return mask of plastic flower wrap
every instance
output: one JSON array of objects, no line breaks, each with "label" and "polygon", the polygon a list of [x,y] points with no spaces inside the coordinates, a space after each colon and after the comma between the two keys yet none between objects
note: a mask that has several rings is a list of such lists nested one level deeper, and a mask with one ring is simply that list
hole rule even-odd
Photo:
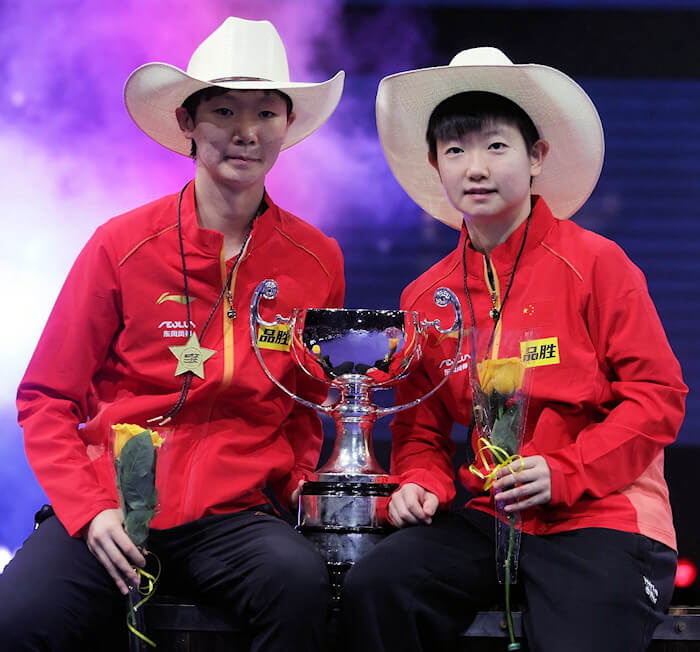
[{"label": "plastic flower wrap", "polygon": [[[158,501],[158,494],[155,486],[157,451],[165,441],[157,432],[134,424],[116,424],[111,427],[114,435],[113,449],[116,477],[116,484],[124,517],[124,527],[132,542],[146,555],[144,548],[148,535],[150,523],[156,513]],[[139,609],[153,594],[158,577],[158,572],[154,575],[140,568],[135,569],[143,581],[140,586],[131,589],[129,595],[129,613],[127,617],[127,626],[130,632],[149,645],[155,648],[155,643],[143,634],[143,622]],[[159,562],[153,555],[159,568]]]},{"label": "plastic flower wrap", "polygon": [[[499,476],[500,469],[507,468],[516,475],[521,469],[518,464],[523,462],[519,454],[524,432],[529,395],[527,390],[528,370],[520,357],[496,357],[491,336],[487,345],[472,359],[481,360],[471,374],[474,418],[478,439],[475,462],[470,466],[470,471],[484,482],[483,489],[488,492]],[[495,553],[498,581],[505,584],[508,627],[511,641],[508,650],[519,650],[519,644],[514,641],[510,611],[510,585],[517,582],[517,576],[521,533],[519,513],[506,512],[502,503],[495,503],[496,521],[496,549]],[[502,334],[499,341],[500,350],[517,351]],[[472,339],[472,348],[477,352],[479,339],[477,333]]]}]

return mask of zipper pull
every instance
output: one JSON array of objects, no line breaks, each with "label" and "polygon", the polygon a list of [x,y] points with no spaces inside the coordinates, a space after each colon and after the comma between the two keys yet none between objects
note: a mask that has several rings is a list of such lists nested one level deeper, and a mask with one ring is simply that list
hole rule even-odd
[{"label": "zipper pull", "polygon": [[490,317],[495,321],[500,317],[500,312],[497,307],[498,297],[495,288],[495,281],[489,257],[485,254],[484,256],[486,264],[487,274],[491,299],[492,303],[492,307],[489,313]]}]

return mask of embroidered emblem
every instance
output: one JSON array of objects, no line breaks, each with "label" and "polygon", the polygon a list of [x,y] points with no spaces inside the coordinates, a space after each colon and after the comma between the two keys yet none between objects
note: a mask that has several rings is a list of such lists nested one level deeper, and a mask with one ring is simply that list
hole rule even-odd
[{"label": "embroidered emblem", "polygon": [[520,343],[522,361],[525,367],[547,366],[560,363],[560,358],[558,341],[558,337],[553,337],[528,341]]},{"label": "embroidered emblem", "polygon": [[[456,330],[445,334],[436,333],[431,331],[428,336],[428,345],[436,347],[441,345],[445,341],[453,339],[458,339],[459,335]],[[462,330],[463,343],[465,339],[471,331],[471,326],[465,325]]]},{"label": "embroidered emblem", "polygon": [[658,590],[655,586],[646,576],[642,576],[644,584],[644,589],[647,596],[651,602],[655,605],[658,600]]},{"label": "embroidered emblem", "polygon": [[524,316],[530,317],[534,316],[535,312],[535,307],[533,304],[529,304],[524,307],[522,312]]},{"label": "embroidered emblem", "polygon": [[278,324],[273,327],[265,327],[261,325],[258,328],[258,335],[257,339],[258,347],[268,349],[287,352],[290,350],[291,335],[289,326],[285,324]]},{"label": "embroidered emblem", "polygon": [[[172,301],[186,306],[187,301],[187,297],[180,295],[175,295],[165,291],[156,301],[157,304],[161,304],[167,301]],[[197,297],[190,297],[189,302],[192,303]]]}]

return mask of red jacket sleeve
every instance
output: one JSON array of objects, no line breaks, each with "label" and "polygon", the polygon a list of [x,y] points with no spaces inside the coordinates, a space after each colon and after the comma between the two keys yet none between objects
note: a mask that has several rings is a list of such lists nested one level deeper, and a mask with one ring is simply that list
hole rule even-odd
[{"label": "red jacket sleeve", "polygon": [[24,431],[25,447],[29,462],[61,521],[71,535],[75,535],[100,511],[118,506],[116,499],[102,488],[93,472],[85,443],[80,436],[79,425],[89,419],[87,397],[92,378],[105,359],[111,342],[120,326],[120,295],[118,289],[118,267],[108,245],[101,237],[102,230],[98,229],[76,260],[60,293],[18,390],[17,401],[19,423]]},{"label": "red jacket sleeve", "polygon": [[582,429],[574,443],[545,455],[551,471],[552,504],[571,506],[584,494],[601,497],[622,489],[638,478],[665,446],[673,442],[682,422],[687,389],[683,382],[680,367],[671,349],[641,273],[614,244],[612,249],[594,265],[591,288],[585,312],[589,333],[598,356],[598,362],[609,380],[610,400],[603,401],[611,409],[602,421],[591,424]]},{"label": "red jacket sleeve", "polygon": [[[451,436],[453,420],[439,396],[440,391],[415,407],[399,413],[391,425],[392,437],[391,472],[399,477],[400,488],[408,483],[414,483],[437,495],[440,509],[447,509],[455,496],[454,473],[452,458],[456,448]],[[420,367],[398,384],[395,393],[397,405],[405,404],[425,394],[435,386]]]},{"label": "red jacket sleeve", "polygon": [[[456,447],[451,438],[451,433],[454,421],[440,395],[448,388],[444,387],[414,408],[399,412],[391,424],[392,438],[391,469],[392,474],[399,476],[400,487],[410,483],[418,484],[438,497],[440,509],[447,509],[455,496],[454,471],[452,460]],[[434,388],[435,384],[422,364],[395,386],[395,405],[406,404],[426,394]],[[406,311],[414,307],[407,304],[405,290],[401,302],[401,308]]]},{"label": "red jacket sleeve", "polygon": [[[295,464],[291,472],[272,485],[271,487],[283,507],[287,508],[292,493],[297,487],[300,480],[309,478],[317,466],[323,441],[323,432],[320,420],[314,409],[295,403],[293,410],[283,426],[285,436],[295,452]],[[324,307],[343,307],[345,288],[343,255],[335,242],[334,265],[330,268],[329,291]],[[309,378],[303,371],[299,370],[297,374],[296,393],[303,398],[321,404],[328,394],[323,388],[322,384]]]}]

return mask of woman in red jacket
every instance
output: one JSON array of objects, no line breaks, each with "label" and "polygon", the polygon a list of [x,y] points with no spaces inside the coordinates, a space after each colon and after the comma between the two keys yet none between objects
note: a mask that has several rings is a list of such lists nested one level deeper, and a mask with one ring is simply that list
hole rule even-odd
[{"label": "woman in red jacket", "polygon": [[[19,420],[24,430],[28,458],[56,513],[42,522],[0,576],[0,639],[4,650],[96,650],[96,639],[112,637],[107,628],[115,616],[124,628],[126,584],[138,582],[132,566],[142,566],[145,560],[126,534],[116,492],[109,431],[115,423],[152,424],[166,441],[158,456],[157,483],[160,510],[152,522],[148,546],[163,562],[163,583],[223,607],[250,636],[254,650],[322,650],[328,598],[327,571],[315,550],[275,514],[263,490],[269,485],[284,506],[293,504],[300,481],[316,467],[323,434],[316,414],[283,395],[265,376],[252,350],[247,317],[253,290],[266,277],[277,279],[280,299],[272,309],[287,314],[293,306],[342,306],[344,290],[343,261],[338,244],[307,223],[278,207],[265,190],[265,178],[281,151],[308,136],[331,115],[342,93],[343,72],[323,84],[290,82],[284,46],[271,23],[229,18],[196,49],[185,72],[161,62],[144,65],[131,74],[125,89],[126,106],[139,127],[160,144],[197,162],[195,178],[180,191],[113,219],[99,228],[81,252],[65,283],[18,391]],[[294,389],[298,379],[283,336],[265,351],[271,371]]]},{"label": "woman in red jacket", "polygon": [[[383,541],[347,574],[343,605],[349,649],[405,652],[455,650],[458,635],[479,611],[501,596],[495,565],[494,500],[507,516],[518,516],[522,530],[518,571],[527,604],[524,622],[530,649],[549,652],[644,651],[671,597],[676,561],[674,532],[663,469],[663,448],[675,439],[683,417],[686,388],[640,271],[616,244],[567,220],[587,199],[601,173],[604,137],[597,111],[585,92],[564,73],[538,64],[515,65],[496,48],[477,48],[459,53],[448,66],[400,73],[381,80],[377,98],[377,125],[387,160],[401,185],[426,212],[462,231],[458,247],[405,289],[401,308],[433,314],[431,295],[438,286],[448,286],[461,298],[470,327],[490,340],[488,358],[518,360],[530,376],[529,403],[519,458],[499,470],[491,490],[484,491],[486,451],[459,470],[459,478],[475,496],[464,509],[446,512],[455,494],[451,433],[454,423],[473,424],[473,387],[484,350],[456,370],[443,388],[418,407],[400,414],[393,423],[392,472],[400,477],[400,486],[390,500],[389,515],[400,530]],[[397,401],[406,403],[437,384],[454,352],[454,340],[442,338],[427,346],[421,368],[397,388]],[[473,451],[485,448],[477,428],[471,427]]]}]

